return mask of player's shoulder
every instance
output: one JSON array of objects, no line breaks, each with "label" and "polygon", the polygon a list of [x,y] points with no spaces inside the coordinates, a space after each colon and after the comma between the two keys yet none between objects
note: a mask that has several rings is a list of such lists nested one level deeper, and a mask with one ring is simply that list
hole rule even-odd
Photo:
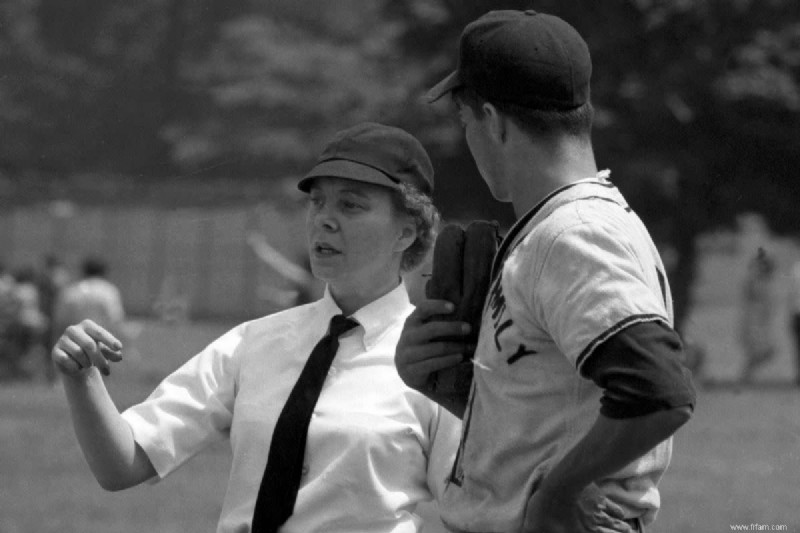
[{"label": "player's shoulder", "polygon": [[[530,230],[529,234],[523,239],[515,255],[521,260],[532,264],[534,272],[546,267],[554,253],[558,258],[557,263],[586,260],[588,256],[604,256],[609,253],[623,249],[633,250],[635,239],[623,216],[601,205],[590,206],[581,200],[561,206]],[[624,214],[624,208],[620,208]]]},{"label": "player's shoulder", "polygon": [[520,243],[520,249],[529,252],[535,256],[543,259],[549,249],[558,241],[576,235],[583,235],[588,231],[592,230],[591,220],[587,219],[581,212],[576,202],[571,202],[560,206],[555,209],[539,222],[530,228],[527,234]]}]

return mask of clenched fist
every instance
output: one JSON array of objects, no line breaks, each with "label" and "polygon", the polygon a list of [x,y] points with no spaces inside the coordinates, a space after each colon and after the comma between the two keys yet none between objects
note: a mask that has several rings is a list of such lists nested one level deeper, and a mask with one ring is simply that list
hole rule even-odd
[{"label": "clenched fist", "polygon": [[78,324],[69,326],[58,340],[52,351],[52,359],[57,369],[63,374],[69,376],[76,376],[93,366],[98,368],[101,373],[107,376],[110,374],[110,362],[118,362],[122,360],[122,343],[108,331],[91,320],[86,319]]}]

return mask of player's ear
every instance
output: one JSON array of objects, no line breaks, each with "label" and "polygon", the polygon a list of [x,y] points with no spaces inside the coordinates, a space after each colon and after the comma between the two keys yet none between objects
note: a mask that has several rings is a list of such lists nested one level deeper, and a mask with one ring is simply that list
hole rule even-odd
[{"label": "player's ear", "polygon": [[488,125],[488,130],[491,137],[498,143],[504,143],[507,136],[507,124],[505,115],[501,114],[494,105],[489,102],[484,102],[482,106],[482,110],[486,118]]}]

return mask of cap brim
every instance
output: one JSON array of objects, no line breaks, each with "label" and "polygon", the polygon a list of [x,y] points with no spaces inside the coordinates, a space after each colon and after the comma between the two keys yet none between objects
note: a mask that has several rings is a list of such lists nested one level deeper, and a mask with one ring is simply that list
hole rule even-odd
[{"label": "cap brim", "polygon": [[321,162],[314,166],[310,172],[298,182],[297,187],[304,192],[309,192],[313,179],[320,177],[333,177],[358,181],[398,189],[398,184],[382,172],[372,167],[363,164],[348,160],[340,159],[333,159]]},{"label": "cap brim", "polygon": [[446,77],[427,92],[425,98],[428,103],[433,103],[452,91],[464,85],[457,70]]}]

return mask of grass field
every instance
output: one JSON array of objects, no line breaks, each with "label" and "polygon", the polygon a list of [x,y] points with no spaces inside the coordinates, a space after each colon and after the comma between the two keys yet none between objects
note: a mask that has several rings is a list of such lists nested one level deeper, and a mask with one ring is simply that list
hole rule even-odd
[{"label": "grass field", "polygon": [[[701,298],[692,321],[692,336],[708,347],[707,374],[723,382],[699,387],[699,403],[694,419],[676,436],[673,462],[661,485],[663,508],[650,533],[700,532],[709,533],[732,531],[734,525],[777,527],[751,530],[800,532],[798,501],[800,473],[800,390],[790,385],[794,373],[787,337],[781,335],[781,354],[762,374],[762,381],[746,389],[727,383],[740,364],[735,341],[736,313],[732,301],[718,296]],[[223,444],[198,456],[164,482],[119,493],[105,493],[95,483],[77,447],[60,387],[38,383],[0,385],[0,533],[121,533],[148,532],[165,533],[214,531],[226,483],[229,453]],[[107,383],[120,409],[145,397],[160,378],[228,327],[221,324],[166,325],[146,322],[135,346],[142,355],[117,366]]]}]

